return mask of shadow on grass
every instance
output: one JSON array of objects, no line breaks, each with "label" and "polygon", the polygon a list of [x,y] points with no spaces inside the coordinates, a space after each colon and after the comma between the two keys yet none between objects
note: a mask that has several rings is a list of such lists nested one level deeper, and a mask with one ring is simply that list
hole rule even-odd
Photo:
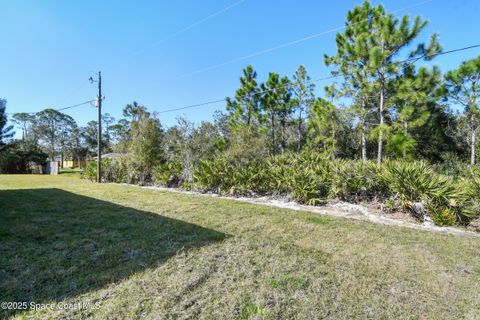
[{"label": "shadow on grass", "polygon": [[[39,303],[50,301],[58,301],[100,288],[163,262],[181,250],[186,250],[224,239],[225,234],[189,223],[91,198],[71,193],[58,189],[23,189],[21,190],[0,190],[0,301],[23,301]],[[0,310],[5,316],[12,315],[15,311]]]}]

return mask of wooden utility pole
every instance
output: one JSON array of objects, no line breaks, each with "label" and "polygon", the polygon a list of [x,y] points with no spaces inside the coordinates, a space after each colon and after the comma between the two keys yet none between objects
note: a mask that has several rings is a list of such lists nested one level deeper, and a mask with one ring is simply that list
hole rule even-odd
[{"label": "wooden utility pole", "polygon": [[97,144],[98,148],[97,159],[97,182],[101,184],[101,162],[102,148],[101,144],[102,134],[102,113],[101,109],[102,105],[102,90],[101,73],[99,70],[98,75],[98,94],[97,98],[98,118],[98,129]]}]

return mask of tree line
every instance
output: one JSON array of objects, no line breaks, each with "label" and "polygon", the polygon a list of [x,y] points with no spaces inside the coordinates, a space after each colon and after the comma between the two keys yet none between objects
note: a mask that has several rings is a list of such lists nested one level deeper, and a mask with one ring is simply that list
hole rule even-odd
[{"label": "tree line", "polygon": [[[123,110],[123,118],[117,120],[106,113],[103,117],[102,147],[104,151],[131,155],[133,166],[141,171],[148,172],[158,165],[180,166],[187,177],[191,177],[199,161],[220,153],[238,162],[291,152],[296,153],[311,150],[322,153],[331,158],[357,159],[362,160],[375,159],[379,165],[385,159],[421,159],[434,162],[456,160],[476,164],[478,151],[477,140],[480,117],[478,98],[480,91],[480,56],[462,63],[458,67],[443,74],[438,66],[417,66],[418,61],[431,61],[443,51],[436,34],[432,34],[426,42],[418,41],[428,22],[419,17],[412,20],[409,16],[396,17],[380,5],[374,7],[367,1],[348,12],[344,30],[336,35],[336,52],[323,56],[324,64],[331,69],[331,83],[324,87],[320,95],[317,89],[318,81],[312,79],[303,64],[289,77],[271,71],[263,83],[251,64],[243,69],[238,88],[233,96],[226,98],[226,111],[215,113],[214,120],[196,125],[181,117],[177,124],[169,128],[163,128],[156,114],[137,102],[129,103]],[[61,158],[82,159],[94,155],[97,145],[97,121],[91,121],[81,128],[71,116],[53,109],[46,109],[35,114],[15,113],[11,119],[22,134],[22,138],[11,143],[18,149],[45,152],[50,159]],[[6,100],[0,106],[0,141],[11,138],[12,127],[7,125],[5,112]]]}]

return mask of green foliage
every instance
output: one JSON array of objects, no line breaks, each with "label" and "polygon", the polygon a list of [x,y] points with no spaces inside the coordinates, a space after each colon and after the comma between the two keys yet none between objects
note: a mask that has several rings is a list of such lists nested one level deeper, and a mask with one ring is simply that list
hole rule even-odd
[{"label": "green foliage", "polygon": [[195,183],[201,190],[233,195],[274,195],[289,196],[298,202],[314,205],[335,198],[355,202],[376,199],[382,201],[392,210],[396,207],[394,199],[405,209],[412,209],[415,203],[423,203],[434,221],[442,225],[459,223],[465,224],[480,214],[478,202],[480,189],[480,174],[460,185],[450,177],[440,174],[425,162],[410,162],[390,161],[381,166],[371,161],[350,161],[344,160],[332,161],[320,153],[304,152],[300,154],[285,154],[241,164],[232,162],[221,156],[209,161],[201,161],[198,169],[195,174]]},{"label": "green foliage", "polygon": [[388,196],[389,192],[388,186],[384,182],[384,180],[379,178],[381,175],[381,167],[377,164],[371,161],[336,161],[334,168],[332,180],[332,186],[330,196],[334,198],[339,198],[343,200],[352,201],[371,199],[377,197],[383,197]]},{"label": "green foliage", "polygon": [[417,146],[416,140],[409,136],[408,136],[401,132],[393,134],[388,141],[386,148],[389,154],[392,154],[395,158],[402,157],[406,158],[408,153],[409,156],[416,148]]},{"label": "green foliage", "polygon": [[297,130],[297,146],[296,150],[300,151],[305,141],[306,132],[305,132],[303,124],[304,120],[310,112],[310,110],[315,100],[315,86],[307,72],[306,68],[302,65],[300,65],[295,72],[293,76],[293,91],[294,97],[292,103],[298,116],[296,120]]},{"label": "green foliage", "polygon": [[148,112],[141,112],[138,117],[139,118],[132,123],[130,133],[131,138],[129,146],[130,156],[135,165],[136,169],[140,172],[140,179],[142,183],[151,180],[151,170],[162,161],[162,150],[161,146],[162,138],[162,134],[160,122],[156,117],[152,117]]},{"label": "green foliage", "polygon": [[269,283],[272,288],[279,289],[300,289],[306,287],[308,283],[307,279],[301,276],[285,275],[285,276],[273,278],[269,279]]},{"label": "green foliage", "polygon": [[4,143],[3,139],[7,139],[13,137],[14,134],[12,125],[7,125],[6,104],[7,103],[5,99],[0,98],[0,146]]},{"label": "green foliage", "polygon": [[321,98],[317,98],[313,104],[308,123],[310,142],[309,140],[310,147],[318,147],[322,149],[324,153],[334,155],[335,153],[336,132],[338,131],[338,109],[330,102]]},{"label": "green foliage", "polygon": [[258,124],[260,112],[259,101],[259,88],[256,80],[257,74],[251,65],[248,65],[243,71],[243,75],[240,79],[240,87],[236,92],[234,99],[227,97],[226,99],[227,103],[226,108],[230,113],[230,125],[234,126],[241,125],[249,126]]},{"label": "green foliage", "polygon": [[383,173],[383,178],[390,188],[397,196],[401,206],[410,209],[417,202],[429,199],[435,196],[444,196],[448,202],[448,194],[452,189],[447,178],[436,175],[431,167],[423,162],[414,163],[402,162],[389,162],[385,164],[385,169]]},{"label": "green foliage", "polygon": [[480,56],[473,59],[465,61],[455,70],[449,71],[445,76],[445,82],[447,97],[451,100],[462,105],[465,109],[465,117],[467,118],[468,126],[468,134],[463,135],[469,138],[463,139],[470,145],[470,161],[472,165],[476,163],[476,141],[480,124],[480,108],[478,102],[480,98]]},{"label": "green foliage", "polygon": [[87,179],[91,181],[95,181],[96,180],[97,170],[97,163],[93,161],[89,162],[88,162],[86,167],[83,173],[82,174],[82,178]]},{"label": "green foliage", "polygon": [[448,207],[443,207],[439,208],[435,207],[429,207],[429,213],[433,221],[436,225],[443,226],[450,226],[456,224],[456,218],[455,211]]},{"label": "green foliage", "polygon": [[32,173],[32,166],[45,165],[48,155],[41,150],[38,146],[28,141],[15,141],[3,147],[0,151],[0,173]]},{"label": "green foliage", "polygon": [[[336,35],[337,50],[333,56],[325,56],[325,65],[334,67],[332,77],[343,76],[343,81],[326,87],[325,99],[315,96],[313,83],[302,65],[297,69],[292,79],[271,71],[264,83],[257,82],[257,73],[250,64],[243,70],[239,87],[232,98],[226,98],[227,114],[218,116],[214,123],[204,122],[198,126],[183,118],[165,132],[161,128],[159,120],[136,101],[126,106],[123,114],[126,118],[111,126],[115,148],[125,155],[105,163],[103,177],[105,181],[136,183],[155,183],[171,187],[196,188],[204,191],[232,195],[260,195],[281,196],[303,203],[318,204],[333,198],[356,202],[372,200],[383,201],[390,210],[400,207],[410,210],[416,203],[422,203],[437,224],[467,223],[479,214],[479,181],[471,177],[470,169],[460,164],[465,142],[470,143],[474,162],[475,140],[478,128],[479,58],[463,63],[459,69],[447,73],[445,86],[439,68],[418,68],[402,60],[429,60],[442,49],[435,34],[425,43],[415,43],[428,22],[418,17],[412,20],[407,16],[399,17],[388,13],[383,6],[366,1],[348,12],[344,30]],[[443,102],[446,97],[466,105],[465,115],[454,115]],[[83,141],[92,149],[96,143],[95,125],[92,121],[84,130]],[[404,161],[382,163],[384,144],[389,158]],[[94,178],[94,164],[90,164],[85,176]],[[19,125],[25,125],[28,117],[18,117]],[[58,148],[53,142],[49,151],[54,155]],[[377,152],[377,163],[367,161]],[[360,150],[362,162],[354,160]],[[465,140],[464,130],[472,134]]]},{"label": "green foliage", "polygon": [[181,164],[177,162],[170,162],[163,164],[161,164],[153,168],[153,181],[167,187],[177,187],[183,184],[185,180],[183,176],[183,169]]},{"label": "green foliage", "polygon": [[74,119],[70,116],[54,109],[46,109],[37,113],[35,119],[35,134],[43,144],[49,155],[50,160],[54,160],[57,153],[64,154],[68,148],[75,144],[74,137],[75,139],[74,131],[76,133],[77,125]]},{"label": "green foliage", "polygon": [[413,207],[414,203],[421,202],[425,204],[429,214],[436,223],[441,225],[458,223],[465,224],[480,214],[478,210],[478,198],[475,198],[475,186],[469,187],[462,183],[457,182],[449,176],[442,175],[434,171],[432,167],[423,162],[390,162],[385,165],[383,177],[391,190],[397,197],[402,207],[409,209]]},{"label": "green foliage", "polygon": [[239,317],[239,319],[245,320],[254,319],[258,317],[264,317],[268,315],[268,310],[254,303],[250,298],[246,297],[242,299]]},{"label": "green foliage", "polygon": [[[128,183],[139,183],[138,174],[137,174],[135,179],[131,176],[135,176],[135,171],[127,164],[129,163],[128,158],[124,157],[123,158],[113,159],[102,159],[102,176],[101,178],[103,182]],[[85,170],[83,171],[82,176],[83,178],[95,181],[97,177],[97,161],[90,161],[87,165]]]}]

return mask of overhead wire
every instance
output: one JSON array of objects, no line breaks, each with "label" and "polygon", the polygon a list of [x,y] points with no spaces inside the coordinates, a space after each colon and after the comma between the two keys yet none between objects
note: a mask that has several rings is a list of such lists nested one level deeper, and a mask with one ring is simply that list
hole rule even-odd
[{"label": "overhead wire", "polygon": [[[78,107],[88,104],[90,104],[95,101],[96,101],[94,98],[93,100],[89,100],[84,102],[72,105],[66,107],[58,108],[51,108],[54,110],[58,111],[62,111]],[[36,114],[42,111],[38,111],[36,112],[26,112],[24,113],[31,114]],[[12,114],[16,114],[14,113],[6,113],[12,115]]]},{"label": "overhead wire", "polygon": [[[182,79],[185,78],[212,70],[234,63],[258,56],[303,42],[320,37],[324,35],[339,31],[347,27],[344,25],[329,30],[318,33],[313,34],[294,40],[281,44],[252,53],[236,58],[217,64],[207,67],[195,70],[195,71],[179,76],[178,79]],[[392,13],[396,13],[415,7],[434,1],[432,0],[426,0],[410,5],[406,6],[396,10],[392,11]],[[367,18],[358,22],[351,24],[354,25],[367,21]]]},{"label": "overhead wire", "polygon": [[[420,60],[426,58],[433,58],[437,56],[448,54],[480,47],[480,44],[473,45],[454,49],[446,51],[442,51],[434,54],[426,54],[418,57],[414,57],[403,60],[402,61],[394,62],[394,64],[411,64],[415,63]],[[221,99],[217,99],[199,103],[163,110],[156,112],[159,114],[171,112],[214,104],[222,102],[226,102],[226,98]],[[247,98],[256,95],[266,93],[270,91],[276,90],[284,88],[293,87],[297,86],[301,83],[289,83],[288,85],[282,86],[275,88],[256,92],[252,94],[248,94],[237,97],[239,98]],[[303,82],[305,83],[313,83],[331,79],[338,78],[344,76],[339,74],[340,75],[333,75],[325,77],[318,78],[308,81]]]},{"label": "overhead wire", "polygon": [[201,19],[183,28],[173,32],[162,39],[158,41],[152,43],[148,46],[133,52],[129,54],[119,58],[118,60],[127,59],[140,54],[148,50],[158,46],[168,41],[173,39],[179,35],[184,33],[190,30],[199,25],[204,23],[209,20],[224,13],[246,1],[247,0],[239,0]]}]

